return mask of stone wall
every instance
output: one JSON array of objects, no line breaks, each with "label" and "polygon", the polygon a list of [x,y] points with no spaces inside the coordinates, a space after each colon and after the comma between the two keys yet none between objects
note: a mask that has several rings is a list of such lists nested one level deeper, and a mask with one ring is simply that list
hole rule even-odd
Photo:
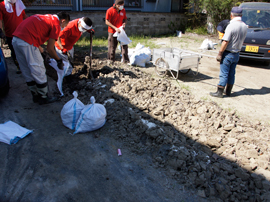
[{"label": "stone wall", "polygon": [[[182,22],[186,21],[185,15],[180,13],[154,13],[128,12],[127,10],[128,23],[127,21],[126,31],[127,35],[158,35],[167,34],[173,32],[167,26],[172,22],[177,22],[181,21]],[[108,28],[105,24],[105,17],[106,11],[88,11],[90,12],[84,11],[86,12],[70,12],[71,19],[79,18],[85,16],[89,17],[93,21],[95,30],[97,38],[102,36],[107,37],[107,33]],[[31,11],[26,13],[29,15],[36,14]],[[44,12],[42,13],[38,11],[40,14],[44,14]]]}]

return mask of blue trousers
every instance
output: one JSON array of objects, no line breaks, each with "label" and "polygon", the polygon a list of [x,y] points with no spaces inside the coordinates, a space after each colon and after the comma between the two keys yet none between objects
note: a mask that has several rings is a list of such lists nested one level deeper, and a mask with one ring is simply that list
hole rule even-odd
[{"label": "blue trousers", "polygon": [[226,51],[223,54],[222,59],[220,63],[220,71],[219,78],[220,80],[218,85],[221,86],[225,87],[227,83],[233,85],[235,81],[235,72],[236,66],[239,60],[239,53],[233,53]]}]

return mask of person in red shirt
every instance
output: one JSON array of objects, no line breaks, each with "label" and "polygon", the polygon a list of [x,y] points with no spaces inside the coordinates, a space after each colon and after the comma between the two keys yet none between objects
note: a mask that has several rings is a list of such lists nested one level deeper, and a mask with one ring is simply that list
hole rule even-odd
[{"label": "person in red shirt", "polygon": [[41,54],[45,52],[41,46],[41,45],[48,41],[47,46],[47,50],[49,55],[57,61],[57,65],[59,69],[63,69],[63,63],[62,59],[58,57],[54,47],[55,42],[58,38],[61,28],[64,28],[68,23],[70,19],[70,16],[64,12],[61,12],[56,15],[46,14],[48,15],[41,15],[37,14],[27,18],[19,25],[13,34],[13,38],[12,42],[17,58],[19,64],[23,75],[30,90],[33,96],[33,102],[39,102],[39,104],[45,104],[50,103],[56,101],[55,97],[49,98],[48,95],[48,86],[47,82],[46,71],[43,58]]},{"label": "person in red shirt", "polygon": [[[57,41],[55,42],[56,52],[59,57],[68,62],[73,60],[74,53],[74,49],[73,47],[74,45],[79,39],[82,35],[82,33],[86,32],[86,31],[90,33],[90,32],[94,33],[94,31],[92,28],[92,23],[91,19],[87,17],[83,17],[83,18],[76,19],[68,23],[68,24],[60,33]],[[72,71],[72,66],[70,66],[66,74],[66,75],[70,75]]]},{"label": "person in red shirt", "polygon": [[[118,43],[117,38],[118,37],[113,37],[113,34],[116,32],[120,33],[121,32],[119,28],[122,26],[125,28],[127,19],[126,12],[124,8],[124,0],[115,0],[115,4],[107,10],[106,15],[106,25],[108,25],[108,59],[113,61],[114,63],[115,59],[115,51]],[[121,47],[123,60],[124,64],[129,62],[128,51],[128,45],[123,45]]]},{"label": "person in red shirt", "polygon": [[[15,53],[12,44],[13,33],[17,27],[23,20],[27,18],[27,16],[25,13],[25,7],[22,1],[20,0],[4,0],[4,1],[0,3],[0,38],[6,38],[9,48],[11,51],[11,55],[14,62],[17,67],[17,73],[21,73],[20,70],[18,62],[17,62]],[[3,29],[3,25],[4,23],[5,35],[2,30]]]}]

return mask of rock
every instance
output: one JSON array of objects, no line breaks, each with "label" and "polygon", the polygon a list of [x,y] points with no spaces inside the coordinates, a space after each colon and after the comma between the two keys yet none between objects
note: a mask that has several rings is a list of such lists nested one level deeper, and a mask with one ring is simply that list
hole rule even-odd
[{"label": "rock", "polygon": [[270,182],[267,180],[263,180],[262,183],[263,188],[267,191],[270,191]]},{"label": "rock", "polygon": [[202,106],[197,109],[197,113],[199,114],[203,114],[207,112],[207,109],[205,105]]},{"label": "rock", "polygon": [[250,165],[252,170],[256,169],[258,165],[257,161],[253,158],[251,158],[250,161]]},{"label": "rock", "polygon": [[247,154],[249,158],[257,158],[258,157],[258,153],[255,149],[251,149],[247,151]]},{"label": "rock", "polygon": [[248,180],[250,176],[249,174],[242,170],[244,169],[241,168],[239,168],[235,170],[235,175],[240,178],[244,181]]},{"label": "rock", "polygon": [[198,190],[197,195],[203,198],[205,198],[206,197],[205,192],[204,190]]},{"label": "rock", "polygon": [[220,163],[220,168],[226,171],[231,174],[232,173],[234,172],[233,167],[227,163],[222,163],[221,165]]},{"label": "rock", "polygon": [[270,181],[270,171],[259,168],[257,169],[256,170],[256,174],[262,175],[262,176],[266,178],[266,180]]},{"label": "rock", "polygon": [[227,185],[222,184],[220,181],[218,182],[216,182],[215,185],[217,192],[218,190],[219,197],[223,200],[227,199],[231,194],[232,194],[229,186]]},{"label": "rock", "polygon": [[266,193],[264,193],[261,197],[262,200],[266,202],[269,202],[270,200],[270,193],[268,192]]},{"label": "rock", "polygon": [[235,124],[229,124],[227,125],[226,125],[222,128],[227,131],[228,131],[232,130],[235,126]]},{"label": "rock", "polygon": [[238,142],[239,141],[235,138],[228,138],[227,141],[228,144],[233,146],[237,144]]},{"label": "rock", "polygon": [[212,148],[219,148],[220,146],[219,140],[212,138],[207,140],[206,141],[205,143]]}]

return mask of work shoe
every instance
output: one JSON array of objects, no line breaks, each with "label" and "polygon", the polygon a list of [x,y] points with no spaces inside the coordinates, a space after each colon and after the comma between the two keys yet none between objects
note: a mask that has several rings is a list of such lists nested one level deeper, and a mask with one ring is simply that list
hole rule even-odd
[{"label": "work shoe", "polygon": [[31,91],[32,95],[32,98],[34,103],[38,103],[39,102],[39,98],[38,94]]},{"label": "work shoe", "polygon": [[60,100],[60,97],[50,97],[42,98],[44,97],[39,97],[38,101],[39,105],[49,104]]},{"label": "work shoe", "polygon": [[227,84],[225,92],[228,97],[229,95],[230,97],[231,93],[233,86],[232,84]]},{"label": "work shoe", "polygon": [[217,91],[218,92],[213,93],[215,92],[210,92],[210,95],[214,97],[217,97],[222,98],[223,97],[224,87],[220,86],[218,86]]}]

